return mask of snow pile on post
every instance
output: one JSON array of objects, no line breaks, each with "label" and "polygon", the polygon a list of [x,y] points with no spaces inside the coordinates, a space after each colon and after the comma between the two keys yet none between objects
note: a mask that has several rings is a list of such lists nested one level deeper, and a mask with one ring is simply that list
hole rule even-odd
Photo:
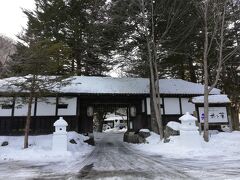
[{"label": "snow pile on post", "polygon": [[181,146],[191,148],[197,148],[201,147],[201,142],[202,140],[199,134],[198,128],[196,125],[197,118],[193,116],[188,112],[186,112],[186,114],[180,117],[179,120],[181,121],[180,132],[180,138]]},{"label": "snow pile on post", "polygon": [[[229,103],[231,102],[229,98],[228,99],[227,95],[209,95],[208,99],[209,101],[209,103]],[[193,98],[192,97],[192,102],[196,104],[200,103],[198,104],[204,103],[204,96],[198,96]]]},{"label": "snow pile on post", "polygon": [[67,133],[66,128],[68,125],[68,123],[61,117],[54,123],[55,129],[55,133],[54,131],[53,135],[52,150],[57,152],[61,151],[62,152],[66,152],[67,150]]},{"label": "snow pile on post", "polygon": [[54,124],[55,127],[64,127],[68,126],[68,123],[62,118],[64,117],[60,117]]}]

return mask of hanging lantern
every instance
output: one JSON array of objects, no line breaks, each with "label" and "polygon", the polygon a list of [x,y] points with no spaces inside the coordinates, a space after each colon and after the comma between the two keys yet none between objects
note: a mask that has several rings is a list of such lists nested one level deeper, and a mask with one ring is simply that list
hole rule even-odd
[{"label": "hanging lantern", "polygon": [[92,117],[94,113],[93,108],[92,106],[88,106],[87,109],[87,115],[88,117]]},{"label": "hanging lantern", "polygon": [[130,109],[130,116],[132,117],[136,117],[136,107],[135,106],[131,106]]}]

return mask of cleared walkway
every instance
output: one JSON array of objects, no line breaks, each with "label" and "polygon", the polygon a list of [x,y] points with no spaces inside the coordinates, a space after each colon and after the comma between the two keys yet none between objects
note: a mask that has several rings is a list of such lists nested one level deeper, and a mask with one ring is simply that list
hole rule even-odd
[{"label": "cleared walkway", "polygon": [[83,164],[84,166],[79,173],[78,178],[91,179],[102,179],[106,178],[121,179],[190,179],[190,177],[184,173],[180,171],[172,165],[170,166],[165,164],[164,161],[161,161],[161,157],[152,157],[146,156],[140,153],[129,148],[126,143],[122,142],[123,134],[111,133],[113,134],[96,134],[96,148],[85,161]]}]

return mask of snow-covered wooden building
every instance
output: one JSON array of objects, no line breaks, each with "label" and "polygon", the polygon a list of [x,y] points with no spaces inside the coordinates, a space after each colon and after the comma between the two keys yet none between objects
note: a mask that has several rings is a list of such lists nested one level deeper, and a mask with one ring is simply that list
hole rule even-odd
[{"label": "snow-covered wooden building", "polygon": [[[128,126],[129,129],[138,130],[142,128],[147,128],[151,129],[150,116],[151,111],[150,106],[149,81],[147,78],[123,78],[101,77],[96,77],[76,76],[71,78],[71,83],[63,87],[55,89],[57,93],[55,93],[44,98],[35,98],[33,104],[32,112],[31,133],[53,133],[53,122],[55,121],[61,116],[67,121],[69,130],[74,130],[81,133],[93,132],[93,113],[101,109],[105,109],[107,113],[109,108],[116,107],[127,108]],[[160,82],[161,102],[162,112],[164,124],[165,124],[169,121],[176,120],[186,112],[192,113],[197,110],[195,104],[189,101],[190,98],[203,95],[203,85],[186,81],[179,79],[161,79]],[[27,112],[27,105],[18,100],[22,97],[21,93],[16,93],[18,91],[16,87],[6,87],[7,82],[11,80],[11,78],[0,80],[0,134],[11,134],[23,131]],[[214,88],[211,92],[212,95],[220,95],[220,90]],[[17,96],[11,96],[14,91]]]}]

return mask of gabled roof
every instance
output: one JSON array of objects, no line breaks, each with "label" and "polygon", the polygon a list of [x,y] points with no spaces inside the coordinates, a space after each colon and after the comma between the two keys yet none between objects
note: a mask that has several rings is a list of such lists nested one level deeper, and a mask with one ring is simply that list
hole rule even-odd
[{"label": "gabled roof", "polygon": [[[129,77],[123,78],[104,77],[88,76],[72,76],[70,82],[70,83],[65,86],[59,88],[55,88],[56,91],[62,93],[75,93],[82,94],[80,93],[95,94],[149,94],[149,79],[145,78],[127,78]],[[204,90],[204,86],[201,84],[189,82],[181,79],[161,79],[159,83],[160,85],[160,94],[186,94],[199,95],[203,94]],[[6,86],[13,78],[16,82],[16,77],[8,78],[0,80],[0,92],[5,92],[11,90],[17,92],[17,88],[13,86],[10,88]],[[220,90],[215,88],[211,92],[211,94],[220,94]],[[23,81],[24,77],[19,77],[19,81]]]},{"label": "gabled roof", "polygon": [[[75,76],[71,84],[67,86],[60,89],[61,92],[78,93],[88,93],[111,94],[149,94],[149,78],[128,78],[130,77],[124,78],[103,77],[85,76]],[[160,87],[160,93],[163,94],[203,94],[204,90],[204,86],[201,84],[185,81],[181,79],[161,79],[159,83]],[[220,90],[215,88],[211,92],[211,94],[220,94]]]}]

